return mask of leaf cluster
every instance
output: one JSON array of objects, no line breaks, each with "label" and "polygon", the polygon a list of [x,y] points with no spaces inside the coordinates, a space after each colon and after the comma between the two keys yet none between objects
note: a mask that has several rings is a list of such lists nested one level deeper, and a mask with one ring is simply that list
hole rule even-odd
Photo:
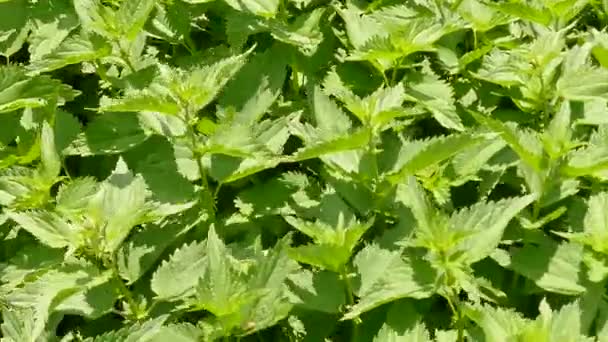
[{"label": "leaf cluster", "polygon": [[592,0],[374,0],[0,0],[0,342],[204,341],[514,341],[608,341],[608,32],[608,2]]}]

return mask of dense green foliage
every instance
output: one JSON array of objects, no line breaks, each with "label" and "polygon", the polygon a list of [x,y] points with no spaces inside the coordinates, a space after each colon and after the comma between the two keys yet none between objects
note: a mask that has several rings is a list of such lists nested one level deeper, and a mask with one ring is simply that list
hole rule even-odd
[{"label": "dense green foliage", "polygon": [[212,341],[470,341],[503,342],[608,341],[608,32],[608,0],[404,0],[400,1],[250,0],[0,0],[0,327],[2,342],[90,341],[177,342]]}]

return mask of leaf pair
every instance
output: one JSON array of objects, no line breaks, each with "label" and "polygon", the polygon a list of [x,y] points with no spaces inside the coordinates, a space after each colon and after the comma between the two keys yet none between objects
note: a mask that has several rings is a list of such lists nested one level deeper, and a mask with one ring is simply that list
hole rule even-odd
[{"label": "leaf pair", "polygon": [[[222,242],[211,226],[207,239],[203,242],[184,246],[173,254],[170,259],[162,264],[153,275],[152,288],[159,300],[174,301],[181,301],[188,310],[205,310],[211,312],[215,317],[206,323],[216,327],[220,336],[227,336],[232,333],[246,335],[274,324],[287,315],[291,306],[287,299],[286,277],[298,269],[298,265],[287,257],[285,241],[281,242],[273,249],[265,253],[257,254],[251,259],[237,259]],[[184,269],[191,270],[184,273]]]},{"label": "leaf pair", "polygon": [[42,242],[54,248],[89,249],[97,256],[101,256],[105,253],[114,253],[126,238],[134,227],[140,224],[158,219],[160,214],[165,215],[185,210],[188,206],[169,206],[164,208],[147,200],[148,192],[145,182],[141,177],[135,176],[129,171],[125,163],[121,160],[111,176],[105,181],[99,184],[89,179],[79,179],[61,187],[57,199],[56,210],[14,211],[9,213],[9,217]]}]

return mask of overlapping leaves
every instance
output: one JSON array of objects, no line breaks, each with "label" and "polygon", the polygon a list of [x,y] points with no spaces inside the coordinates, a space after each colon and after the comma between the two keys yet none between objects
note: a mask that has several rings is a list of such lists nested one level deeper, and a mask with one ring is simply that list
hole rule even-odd
[{"label": "overlapping leaves", "polygon": [[2,341],[211,341],[221,339],[315,341],[595,341],[608,337],[605,285],[608,278],[608,195],[607,60],[607,2],[580,0],[445,1],[175,0],[0,1],[0,297]]}]

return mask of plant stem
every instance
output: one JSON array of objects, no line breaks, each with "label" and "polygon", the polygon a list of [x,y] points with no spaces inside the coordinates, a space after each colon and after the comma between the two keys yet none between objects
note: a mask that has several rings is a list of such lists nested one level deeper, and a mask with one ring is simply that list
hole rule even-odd
[{"label": "plant stem", "polygon": [[201,160],[203,156],[197,149],[196,134],[193,129],[190,128],[190,139],[191,149],[194,157],[196,161],[199,172],[201,179],[201,183],[204,188],[208,191],[210,190],[209,187],[206,172]]},{"label": "plant stem", "polygon": [[194,55],[196,52],[196,46],[189,35],[186,35],[184,38],[184,45],[191,55]]},{"label": "plant stem", "polygon": [[[348,275],[348,271],[346,265],[342,269],[340,274],[345,286],[345,290],[347,297],[348,305],[354,305],[355,301],[352,285],[350,279]],[[353,319],[352,323],[351,342],[358,342],[359,338],[359,327],[357,322]]]},{"label": "plant stem", "polygon": [[477,50],[478,42],[477,31],[475,30],[473,30],[473,49],[476,50]]},{"label": "plant stem", "polygon": [[132,314],[135,313],[134,317],[135,321],[140,319],[139,314],[134,311],[138,307],[135,301],[131,292],[124,283],[119,273],[118,267],[115,259],[113,256],[111,263],[111,268],[114,278],[116,278],[118,285],[118,289],[120,293],[125,299],[127,303]]},{"label": "plant stem", "polygon": [[452,308],[454,313],[456,315],[456,319],[457,335],[458,333],[457,340],[459,342],[464,342],[464,336],[463,323],[461,307],[460,301],[458,298],[458,294],[454,294],[454,300],[455,304],[456,305],[452,304]]},{"label": "plant stem", "polygon": [[196,162],[199,173],[201,180],[201,185],[203,189],[201,199],[203,205],[205,201],[212,201],[211,205],[205,206],[209,211],[212,219],[215,215],[215,198],[210,188],[208,183],[206,171],[202,162],[203,154],[198,150],[197,145],[197,137],[192,124],[192,116],[189,109],[188,109],[186,104],[181,107],[184,108],[185,116],[185,123],[187,127],[187,133],[189,136],[190,149]]},{"label": "plant stem", "polygon": [[378,169],[378,165],[376,155],[376,148],[374,140],[374,135],[373,128],[370,127],[370,137],[368,143],[368,152],[370,155],[372,166],[372,175],[374,182],[376,182],[378,178],[379,171]]},{"label": "plant stem", "polygon": [[404,58],[400,58],[396,66],[393,68],[391,78],[391,85],[394,86],[396,81],[397,75],[397,73],[401,66]]}]

